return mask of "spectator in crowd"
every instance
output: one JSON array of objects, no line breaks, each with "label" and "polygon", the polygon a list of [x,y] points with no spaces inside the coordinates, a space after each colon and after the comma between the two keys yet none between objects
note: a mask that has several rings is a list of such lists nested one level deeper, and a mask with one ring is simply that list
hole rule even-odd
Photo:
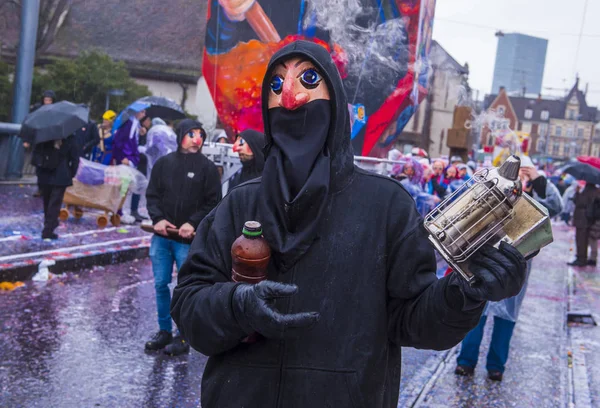
[{"label": "spectator in crowd", "polygon": [[59,223],[58,219],[65,191],[67,187],[72,185],[72,180],[76,173],[79,163],[79,149],[73,135],[65,139],[40,143],[35,145],[32,156],[32,163],[36,168],[36,173],[40,192],[43,199],[44,217],[44,225],[42,233],[42,239],[47,239],[54,240],[58,239],[58,235],[54,232]]},{"label": "spectator in crowd", "polygon": [[229,190],[247,181],[260,177],[264,167],[264,155],[263,151],[265,143],[264,136],[262,133],[251,129],[247,129],[238,135],[233,146],[233,151],[238,153],[242,164],[242,168],[232,176],[229,182]]},{"label": "spectator in crowd", "polygon": [[108,165],[111,163],[112,159],[113,134],[112,129],[114,122],[117,116],[116,111],[108,110],[102,115],[102,123],[97,126],[100,139],[99,144],[94,147],[93,156],[92,160],[103,164]]},{"label": "spectator in crowd", "polygon": [[178,332],[173,339],[171,315],[169,310],[171,298],[169,286],[174,264],[180,269],[187,257],[191,241],[200,222],[221,200],[221,184],[216,166],[200,152],[206,136],[200,122],[187,119],[178,124],[177,133],[178,150],[160,158],[154,165],[146,194],[148,211],[153,222],[155,234],[152,238],[150,252],[155,284],[159,331],[145,345],[145,350],[152,351],[164,349],[165,354],[179,355],[189,352],[189,345]]},{"label": "spectator in crowd", "polygon": [[[494,316],[494,325],[489,350],[487,356],[486,368],[490,379],[494,381],[502,381],[506,363],[509,355],[510,343],[522,303],[525,296],[529,274],[532,266],[531,258],[527,263],[527,277],[524,285],[518,295],[496,302],[489,302],[478,325],[463,340],[461,350],[457,360],[457,366],[454,373],[463,376],[469,376],[473,374],[479,355],[479,349],[483,336],[484,329],[488,316]],[[550,217],[557,215],[562,209],[562,202],[559,192],[556,187],[537,171],[529,157],[521,156],[521,168],[519,174],[523,187],[523,191],[548,209]]]},{"label": "spectator in crowd", "polygon": [[577,250],[575,259],[567,264],[569,265],[581,267],[589,265],[596,266],[596,259],[588,259],[588,248],[590,240],[590,229],[595,222],[593,210],[600,197],[600,191],[593,183],[585,183],[584,187],[577,185],[574,200],[575,205],[573,221],[576,231],[576,246]]}]

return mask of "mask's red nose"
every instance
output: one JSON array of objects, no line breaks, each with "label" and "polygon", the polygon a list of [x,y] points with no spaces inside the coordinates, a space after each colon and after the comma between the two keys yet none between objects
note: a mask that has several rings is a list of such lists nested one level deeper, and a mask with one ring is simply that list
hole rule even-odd
[{"label": "mask's red nose", "polygon": [[286,78],[284,81],[280,105],[286,109],[290,110],[294,110],[300,107],[305,104],[309,101],[309,97],[308,93],[304,92],[299,92],[294,86],[294,78]]},{"label": "mask's red nose", "polygon": [[237,143],[235,144],[234,144],[232,148],[233,152],[237,153],[241,150],[241,146]]},{"label": "mask's red nose", "polygon": [[193,139],[193,143],[197,146],[200,146],[202,143],[202,139],[201,137],[197,137]]}]

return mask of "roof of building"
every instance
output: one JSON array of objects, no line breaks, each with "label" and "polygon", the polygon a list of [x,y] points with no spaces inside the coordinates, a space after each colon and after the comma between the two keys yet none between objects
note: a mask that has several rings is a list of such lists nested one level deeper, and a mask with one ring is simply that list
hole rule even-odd
[{"label": "roof of building", "polygon": [[[206,25],[207,2],[194,0],[132,0],[125,2],[118,0],[105,0],[101,2],[91,1],[81,1],[73,2],[63,24],[59,28],[53,42],[41,56],[73,57],[87,50],[101,50],[117,60],[125,61],[130,66],[149,69],[158,69],[163,72],[176,71],[183,71],[200,76],[203,45]],[[14,53],[18,40],[20,24],[18,16],[19,8],[9,2],[0,11],[0,45],[5,53]]]},{"label": "roof of building", "polygon": [[[577,88],[578,84],[577,82],[567,96],[561,99],[544,99],[540,97],[536,98],[508,96],[513,107],[517,115],[519,121],[547,122],[550,119],[542,119],[540,114],[544,111],[548,111],[551,119],[564,119],[567,107],[567,102],[571,99],[572,95],[576,95],[579,103],[581,116],[578,120],[596,122],[600,113],[597,108],[588,106],[583,92]],[[484,108],[487,109],[494,101],[499,94],[493,94],[485,96],[484,103]],[[525,112],[528,108],[532,110],[532,118],[525,118]]]},{"label": "roof of building", "polygon": [[465,75],[469,73],[468,65],[462,65],[457,61],[435,40],[433,40],[431,46],[429,58],[433,66],[439,69],[446,70],[450,70],[454,71],[459,74],[463,74]]}]

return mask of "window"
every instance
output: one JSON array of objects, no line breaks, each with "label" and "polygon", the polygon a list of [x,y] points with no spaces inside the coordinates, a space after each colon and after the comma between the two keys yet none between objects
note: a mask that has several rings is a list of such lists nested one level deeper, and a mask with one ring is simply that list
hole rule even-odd
[{"label": "window", "polygon": [[554,143],[553,144],[553,155],[558,155],[559,153],[560,147],[560,143],[556,142]]},{"label": "window", "polygon": [[527,119],[531,119],[533,115],[533,111],[530,109],[526,109],[525,112],[524,117]]},{"label": "window", "polygon": [[548,129],[548,125],[544,123],[539,125],[539,135],[544,137],[547,136]]},{"label": "window", "polygon": [[541,113],[541,120],[548,120],[549,118],[549,111],[545,110],[544,109]]},{"label": "window", "polygon": [[562,130],[561,126],[555,126],[555,132],[556,136],[562,136]]},{"label": "window", "polygon": [[536,145],[536,152],[543,152],[544,148],[545,140],[541,138],[537,140]]},{"label": "window", "polygon": [[573,110],[569,110],[568,113],[568,117],[570,120],[574,120],[575,118],[575,111]]},{"label": "window", "polygon": [[570,147],[567,145],[565,145],[564,148],[563,156],[564,156],[568,157],[570,154]]},{"label": "window", "polygon": [[570,138],[572,138],[574,133],[572,128],[570,127],[569,126],[566,130],[566,136]]},{"label": "window", "polygon": [[583,138],[584,136],[584,129],[582,128],[578,128],[577,136],[580,138]]},{"label": "window", "polygon": [[497,111],[499,115],[504,116],[505,112],[506,109],[504,105],[500,105],[499,107],[498,105]]}]

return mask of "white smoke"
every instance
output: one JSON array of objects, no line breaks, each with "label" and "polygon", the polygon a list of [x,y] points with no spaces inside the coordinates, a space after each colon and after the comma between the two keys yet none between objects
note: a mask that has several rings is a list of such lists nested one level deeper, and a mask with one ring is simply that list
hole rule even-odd
[{"label": "white smoke", "polygon": [[[398,78],[401,73],[406,71],[407,67],[408,48],[406,46],[406,34],[403,21],[399,18],[382,22],[378,19],[379,10],[370,6],[364,6],[360,0],[309,0],[306,16],[316,15],[316,25],[320,28],[329,32],[331,41],[341,46],[347,55],[348,61],[347,71],[351,82],[355,77],[360,81],[367,81],[376,86],[382,79],[387,80],[393,77]],[[311,19],[305,18],[305,26],[309,23]]]}]

